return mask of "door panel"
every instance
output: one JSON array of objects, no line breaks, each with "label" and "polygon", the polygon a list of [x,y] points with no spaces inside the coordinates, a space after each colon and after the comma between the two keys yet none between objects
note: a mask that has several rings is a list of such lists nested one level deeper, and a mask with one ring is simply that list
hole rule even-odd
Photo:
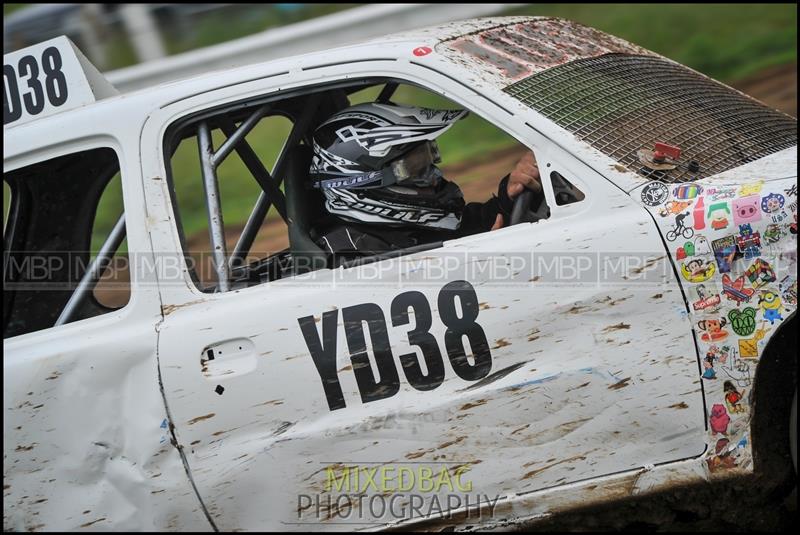
[{"label": "door panel", "polygon": [[[442,249],[344,270],[325,270],[224,295],[204,295],[190,305],[174,308],[164,319],[158,348],[167,399],[198,490],[220,529],[321,528],[332,524],[351,529],[354,521],[380,523],[398,520],[391,513],[363,510],[342,515],[334,500],[346,492],[330,485],[329,477],[343,477],[345,466],[397,472],[402,468],[461,471],[461,482],[471,482],[470,500],[493,500],[640,467],[703,454],[704,418],[697,357],[682,295],[652,219],[627,196],[582,166],[577,174],[590,188],[584,201],[555,210],[551,219],[448,242]],[[208,349],[241,338],[254,345],[230,370],[216,362],[209,366]],[[348,494],[399,495],[398,507],[412,500],[409,493],[361,484]],[[450,489],[441,485],[437,490],[417,493],[446,505]],[[450,283],[459,288],[459,297],[443,289]],[[427,515],[428,507],[401,516]]]}]

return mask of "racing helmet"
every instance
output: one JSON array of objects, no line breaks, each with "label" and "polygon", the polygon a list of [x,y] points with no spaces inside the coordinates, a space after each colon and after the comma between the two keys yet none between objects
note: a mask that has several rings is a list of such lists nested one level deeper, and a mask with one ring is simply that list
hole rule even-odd
[{"label": "racing helmet", "polygon": [[349,221],[407,227],[454,230],[458,228],[465,203],[460,188],[455,184],[445,180],[441,171],[435,164],[441,161],[435,139],[468,114],[467,110],[437,110],[384,103],[363,103],[337,112],[319,126],[313,134],[313,156],[309,173],[313,186],[321,190],[325,199],[325,207],[328,212]]}]

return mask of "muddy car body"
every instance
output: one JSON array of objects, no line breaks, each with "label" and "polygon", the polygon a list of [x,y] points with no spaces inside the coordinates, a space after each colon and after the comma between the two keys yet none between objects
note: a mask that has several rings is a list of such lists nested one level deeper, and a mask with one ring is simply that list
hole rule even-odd
[{"label": "muddy car body", "polygon": [[[38,117],[25,112],[4,127],[4,175],[13,192],[4,259],[12,262],[56,219],[67,225],[70,205],[94,213],[97,198],[88,182],[53,200],[32,201],[41,189],[36,167],[76,155],[78,169],[93,169],[87,161],[118,161],[124,201],[124,228],[131,262],[131,300],[118,310],[70,300],[74,292],[41,293],[9,269],[4,317],[4,528],[9,529],[372,529],[384,527],[506,527],[582,505],[753,471],[753,410],[763,362],[776,358],[775,334],[794,323],[796,304],[796,120],[638,46],[567,21],[541,18],[499,18],[461,22],[329,51],[220,72],[119,96],[89,73],[94,99],[61,112],[51,101]],[[349,267],[310,270],[252,285],[228,266],[215,192],[214,147],[205,146],[203,168],[219,291],[202,291],[184,263],[185,246],[171,190],[170,149],[176,139],[246,123],[276,109],[302,127],[291,143],[298,144],[316,118],[303,112],[330,101],[334,91],[404,82],[445,96],[534,149],[542,174],[548,217]],[[285,167],[262,179],[266,191],[283,172],[292,251],[302,258],[305,227],[292,173],[302,173],[303,161],[288,145]],[[417,485],[403,491],[395,480],[403,467],[416,470]],[[452,484],[420,488],[420,466]],[[574,202],[558,177],[567,177],[584,195]],[[349,499],[385,497],[384,511]],[[50,242],[36,251],[70,247]],[[18,69],[21,55],[5,61]],[[61,277],[76,283],[85,273]]]}]

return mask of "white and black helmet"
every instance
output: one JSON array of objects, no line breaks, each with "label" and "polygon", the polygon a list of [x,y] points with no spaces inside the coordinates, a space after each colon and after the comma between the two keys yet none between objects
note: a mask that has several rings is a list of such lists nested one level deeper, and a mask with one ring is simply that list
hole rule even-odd
[{"label": "white and black helmet", "polygon": [[436,165],[440,158],[435,139],[468,113],[464,110],[438,110],[379,103],[366,103],[350,107],[336,113],[318,127],[313,135],[313,157],[310,169],[310,177],[314,186],[323,191],[327,212],[351,221],[454,230],[458,228],[464,204],[463,195],[456,184],[443,180],[442,173]]}]

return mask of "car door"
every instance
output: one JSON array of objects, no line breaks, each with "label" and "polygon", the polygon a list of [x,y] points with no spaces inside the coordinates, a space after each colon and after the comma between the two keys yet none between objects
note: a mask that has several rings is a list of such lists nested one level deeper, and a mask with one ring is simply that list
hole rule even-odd
[{"label": "car door", "polygon": [[[4,355],[3,359],[4,529],[16,531],[62,530],[87,528],[143,530],[174,528],[209,529],[177,451],[172,446],[158,378],[155,325],[160,318],[160,302],[152,270],[134,269],[146,265],[152,254],[144,229],[135,134],[126,140],[124,134],[103,129],[102,122],[88,121],[72,128],[52,127],[46,142],[37,148],[9,133],[4,162],[4,179],[12,183],[11,212],[4,237]],[[86,267],[86,250],[77,250],[71,243],[90,243],[86,234],[99,221],[95,216],[103,176],[94,176],[100,161],[120,171],[127,218],[123,220],[123,237],[127,234],[127,255],[106,288],[130,287],[130,300],[116,308],[99,307],[62,325],[55,323]],[[97,301],[95,293],[83,301]]]},{"label": "car door", "polygon": [[[219,529],[323,529],[327,526],[376,526],[481,504],[488,506],[542,489],[703,454],[705,428],[697,356],[681,291],[652,219],[625,194],[518,119],[443,76],[410,70],[393,74],[450,96],[536,149],[552,214],[548,219],[451,241],[434,250],[338,270],[321,270],[226,293],[200,293],[183,269],[180,278],[160,282],[165,316],[159,328],[159,359],[164,391],[177,437],[204,505]],[[191,98],[151,116],[142,136],[143,152],[159,146],[170,120],[257,92],[253,83]],[[160,243],[179,246],[166,184],[146,177],[165,177],[165,168],[156,166],[144,172],[150,205],[164,205]],[[552,189],[549,172],[558,172],[586,194],[582,201],[559,206]],[[350,70],[368,74],[370,66],[364,61]],[[326,78],[321,68],[314,80]]]}]

